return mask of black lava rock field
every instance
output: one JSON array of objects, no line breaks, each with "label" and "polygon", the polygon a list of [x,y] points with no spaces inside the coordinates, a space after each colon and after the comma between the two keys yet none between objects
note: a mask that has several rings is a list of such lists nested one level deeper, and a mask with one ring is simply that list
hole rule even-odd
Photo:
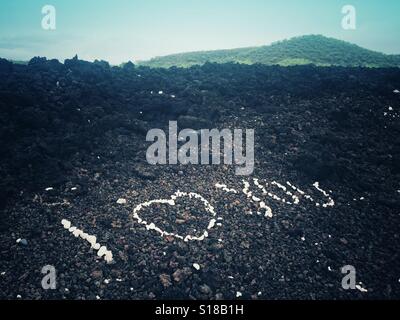
[{"label": "black lava rock field", "polygon": [[[289,67],[210,63],[189,68],[154,69],[129,63],[116,68],[103,61],[86,62],[75,58],[61,62],[34,57],[26,66],[0,59],[0,299],[400,299],[400,92],[400,68],[387,69],[301,66]],[[235,165],[213,165],[150,165],[146,160],[146,133],[153,128],[160,128],[166,131],[170,120],[177,120],[180,128],[205,129],[255,129],[255,167],[251,176],[235,176]],[[44,289],[42,268],[47,265],[54,266],[56,273],[55,289]],[[344,266],[353,266],[355,271],[355,287],[346,289],[342,284]],[[198,237],[185,241],[175,235]]]}]

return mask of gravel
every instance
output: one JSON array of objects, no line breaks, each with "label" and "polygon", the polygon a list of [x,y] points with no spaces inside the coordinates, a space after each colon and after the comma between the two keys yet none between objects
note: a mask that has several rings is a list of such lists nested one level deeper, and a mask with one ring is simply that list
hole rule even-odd
[{"label": "gravel", "polygon": [[[399,113],[400,100],[394,89],[400,87],[400,70],[384,69],[250,66],[231,64],[164,70],[130,66],[120,68],[73,59],[61,64],[55,61],[36,58],[27,66],[11,65],[0,59],[0,138],[2,149],[0,167],[2,192],[0,198],[0,299],[349,299],[400,299],[399,231],[400,185],[400,119],[382,115],[391,105],[393,114]],[[153,166],[146,163],[146,133],[149,128],[167,128],[168,121],[180,118],[183,122],[226,128],[254,128],[256,132],[255,150],[255,171],[251,177],[236,177],[234,165],[173,165]],[[168,199],[177,191],[199,193],[216,211],[216,221],[203,241],[183,241],[171,235],[163,236],[133,219],[133,210],[138,204],[155,199]],[[141,209],[140,216],[170,233],[198,236],[207,229],[211,216],[201,200],[179,196],[174,206],[160,203]],[[334,201],[334,206],[319,206],[300,195],[299,204],[283,203],[265,195],[253,182],[253,177],[282,199],[290,199],[273,181],[289,188],[288,181],[322,204],[327,198],[312,185],[316,182]],[[112,253],[112,261],[105,261],[90,244],[64,229],[63,218],[77,228],[97,237],[97,241]],[[46,265],[54,265],[58,283],[55,290],[43,290],[41,268]],[[352,264],[356,269],[356,290],[343,290],[341,267]],[[259,199],[270,207],[272,215],[258,214]],[[247,180],[253,199],[243,193],[243,178]],[[226,185],[226,190],[216,188],[215,184]]]}]

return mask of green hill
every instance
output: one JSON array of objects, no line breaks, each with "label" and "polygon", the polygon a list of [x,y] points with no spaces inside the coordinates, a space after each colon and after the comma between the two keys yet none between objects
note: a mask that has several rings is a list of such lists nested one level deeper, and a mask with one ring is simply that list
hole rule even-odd
[{"label": "green hill", "polygon": [[234,62],[246,64],[252,64],[259,63],[269,65],[273,65],[277,64],[282,66],[305,64],[313,64],[321,66],[350,66],[379,67],[400,67],[400,55],[389,55],[378,52],[372,51],[344,41],[326,37],[321,35],[308,35],[277,42],[267,46],[222,50],[193,52],[169,55],[161,57],[157,57],[147,61],[142,61],[138,64],[153,67],[163,67],[167,68],[172,66],[187,67],[194,65],[201,65],[207,62],[214,62],[219,63]]}]

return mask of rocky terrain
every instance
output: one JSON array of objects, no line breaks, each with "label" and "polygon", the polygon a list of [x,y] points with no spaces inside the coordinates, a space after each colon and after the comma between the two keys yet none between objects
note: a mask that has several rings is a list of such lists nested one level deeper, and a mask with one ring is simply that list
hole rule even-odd
[{"label": "rocky terrain", "polygon": [[[381,69],[303,66],[289,67],[231,64],[209,64],[187,68],[153,69],[128,63],[121,67],[111,67],[105,61],[87,62],[75,58],[61,62],[34,57],[27,65],[18,65],[0,59],[0,188],[0,299],[384,299],[400,299],[400,70],[396,68]],[[234,165],[175,165],[153,166],[146,163],[146,132],[152,128],[168,128],[168,120],[177,120],[180,128],[255,128],[255,169],[252,177],[235,176]],[[341,267],[351,265],[356,268],[357,289],[343,290]],[[41,285],[44,265],[53,265],[57,273],[56,290],[44,290]],[[156,199],[170,200],[177,190],[188,194],[177,196],[173,207],[169,202],[155,202],[137,211],[141,218],[153,223],[153,227],[141,223],[133,214],[138,205]],[[173,234],[197,236],[208,230],[208,235],[200,241],[184,241],[174,236],[157,233],[154,226]],[[112,262],[100,255],[101,245],[112,253]],[[259,203],[262,199],[270,209],[269,214],[260,213]],[[216,218],[209,230],[211,217]],[[189,192],[202,197],[189,197]]]}]

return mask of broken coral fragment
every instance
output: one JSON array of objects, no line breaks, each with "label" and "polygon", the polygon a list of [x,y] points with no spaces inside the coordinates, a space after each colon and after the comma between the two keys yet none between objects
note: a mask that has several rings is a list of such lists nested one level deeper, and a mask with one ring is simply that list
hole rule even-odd
[{"label": "broken coral fragment", "polygon": [[113,256],[111,251],[106,248],[106,246],[102,246],[98,243],[97,242],[97,237],[94,235],[90,235],[81,230],[76,227],[71,225],[71,222],[65,219],[61,219],[61,223],[64,227],[66,229],[76,237],[85,240],[89,243],[91,244],[91,248],[95,249],[93,250],[98,250],[97,254],[99,257],[103,257],[104,259],[107,263],[111,263],[113,260]]}]

